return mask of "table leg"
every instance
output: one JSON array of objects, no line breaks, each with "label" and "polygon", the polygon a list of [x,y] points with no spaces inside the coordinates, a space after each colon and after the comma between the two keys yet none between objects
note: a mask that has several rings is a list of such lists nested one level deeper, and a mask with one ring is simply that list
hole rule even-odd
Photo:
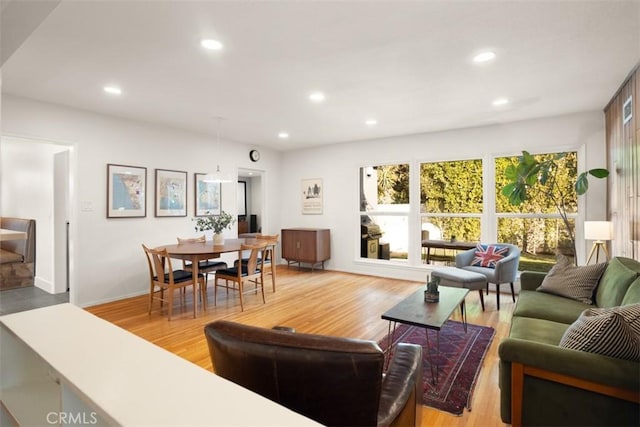
[{"label": "table leg", "polygon": [[[392,353],[392,350],[393,338],[395,334],[396,326],[396,322],[389,321],[388,327],[387,342],[387,347],[385,351],[386,355],[385,364],[386,365],[384,369],[385,373],[388,368],[390,361]],[[393,331],[392,328],[392,322],[393,324]]]},{"label": "table leg", "polygon": [[439,329],[436,333],[436,353],[435,364],[433,359],[432,354],[429,336],[429,328],[425,328],[426,339],[427,345],[427,353],[429,361],[432,378],[432,383],[436,386],[438,382],[439,366],[439,346],[440,342],[439,337]]},{"label": "table leg", "polygon": [[460,305],[461,315],[463,323],[465,333],[467,333],[467,324],[466,307],[465,300],[463,300]]},{"label": "table leg", "polygon": [[198,279],[199,271],[199,257],[196,255],[192,255],[192,277],[194,284],[194,293],[193,297],[194,311],[194,319],[197,315],[197,304],[198,298],[197,296],[200,290]]}]

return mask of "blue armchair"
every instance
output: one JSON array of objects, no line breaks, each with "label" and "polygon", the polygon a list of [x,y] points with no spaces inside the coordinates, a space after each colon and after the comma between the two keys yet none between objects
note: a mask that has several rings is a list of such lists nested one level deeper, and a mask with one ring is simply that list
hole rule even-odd
[{"label": "blue armchair", "polygon": [[487,286],[486,293],[489,294],[489,284],[492,283],[496,285],[497,310],[500,306],[500,285],[503,283],[510,283],[512,298],[515,303],[514,283],[516,279],[518,270],[520,255],[520,250],[517,246],[510,244],[495,244],[498,246],[507,247],[508,251],[505,257],[495,263],[495,268],[474,266],[472,265],[475,255],[476,249],[471,249],[460,253],[456,255],[456,267],[466,270],[483,274],[487,279]]}]

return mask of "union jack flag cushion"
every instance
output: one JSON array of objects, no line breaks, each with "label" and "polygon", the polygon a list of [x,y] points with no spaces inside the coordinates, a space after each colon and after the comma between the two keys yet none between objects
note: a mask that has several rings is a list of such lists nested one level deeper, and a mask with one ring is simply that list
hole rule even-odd
[{"label": "union jack flag cushion", "polygon": [[508,247],[504,246],[490,245],[486,245],[478,244],[476,248],[475,255],[471,265],[473,266],[493,268],[495,269],[497,262],[505,257],[508,253]]}]

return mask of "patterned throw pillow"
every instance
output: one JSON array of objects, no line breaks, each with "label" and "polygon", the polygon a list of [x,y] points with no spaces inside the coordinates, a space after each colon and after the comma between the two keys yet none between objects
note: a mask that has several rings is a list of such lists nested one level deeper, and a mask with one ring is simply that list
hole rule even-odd
[{"label": "patterned throw pillow", "polygon": [[478,244],[475,253],[474,258],[471,264],[472,266],[494,268],[496,267],[496,263],[505,257],[508,253],[508,247],[504,246]]},{"label": "patterned throw pillow", "polygon": [[640,303],[625,306],[602,309],[586,309],[580,316],[565,332],[560,342],[559,347],[600,354],[611,357],[635,361],[640,361]]},{"label": "patterned throw pillow", "polygon": [[593,304],[592,300],[594,291],[607,265],[606,263],[584,266],[574,266],[566,256],[559,255],[556,263],[545,277],[542,283],[536,290],[539,291],[557,295],[573,299],[588,304]]}]

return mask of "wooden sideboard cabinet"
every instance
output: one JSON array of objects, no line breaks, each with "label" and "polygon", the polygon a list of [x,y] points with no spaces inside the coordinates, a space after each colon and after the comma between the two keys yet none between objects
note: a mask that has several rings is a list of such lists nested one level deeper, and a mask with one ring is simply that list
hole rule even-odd
[{"label": "wooden sideboard cabinet", "polygon": [[324,262],[330,258],[330,229],[302,228],[281,229],[282,242],[281,246],[282,250],[282,258],[286,260],[288,265],[292,262],[300,264],[305,263],[311,264],[312,271],[316,265],[321,263],[324,270]]}]

